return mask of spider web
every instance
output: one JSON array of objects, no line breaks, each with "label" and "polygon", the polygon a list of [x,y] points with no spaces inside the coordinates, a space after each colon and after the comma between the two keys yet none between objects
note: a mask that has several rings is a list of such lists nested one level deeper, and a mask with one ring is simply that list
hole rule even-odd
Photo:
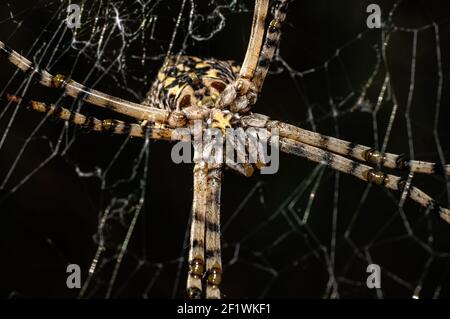
[{"label": "spider web", "polygon": [[[189,217],[192,195],[192,165],[175,165],[170,158],[171,143],[90,133],[1,100],[0,117],[0,141],[1,295],[5,297],[159,298],[184,297],[187,264]],[[273,175],[258,175],[248,179],[226,172],[222,189],[222,238],[224,271],[223,294],[228,297],[401,298],[441,298],[450,296],[450,227],[415,203],[396,194],[300,158],[281,154],[279,172]],[[291,4],[279,52],[256,108],[258,112],[308,129],[395,153],[404,153],[413,159],[449,163],[449,81],[450,25],[444,1],[402,1],[379,1],[384,21],[381,29],[367,29],[366,22],[368,1],[315,1],[295,1]],[[249,35],[253,1],[192,0],[168,1],[115,0],[71,1],[82,6],[81,28],[69,29],[66,23],[68,1],[5,1],[0,4],[0,40],[53,74],[62,73],[89,87],[136,102],[142,101],[163,60],[169,52],[242,61]],[[62,105],[101,118],[118,118],[115,114],[66,98],[50,89],[40,87],[2,59],[0,77],[0,91]],[[400,174],[447,207],[450,201],[450,185],[448,177]],[[81,265],[82,289],[66,288],[67,264]],[[382,273],[380,290],[366,287],[368,264],[379,264]]]}]

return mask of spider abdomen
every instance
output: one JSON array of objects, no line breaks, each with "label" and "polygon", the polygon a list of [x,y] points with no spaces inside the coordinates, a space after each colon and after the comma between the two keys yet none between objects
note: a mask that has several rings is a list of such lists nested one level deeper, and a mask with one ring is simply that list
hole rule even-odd
[{"label": "spider abdomen", "polygon": [[200,106],[213,107],[215,103],[226,86],[235,80],[240,68],[231,61],[222,61],[214,59],[207,59],[203,60],[197,57],[189,56],[171,56],[159,71],[156,79],[152,85],[150,90],[144,103],[151,106],[172,111],[179,110],[192,106]]}]

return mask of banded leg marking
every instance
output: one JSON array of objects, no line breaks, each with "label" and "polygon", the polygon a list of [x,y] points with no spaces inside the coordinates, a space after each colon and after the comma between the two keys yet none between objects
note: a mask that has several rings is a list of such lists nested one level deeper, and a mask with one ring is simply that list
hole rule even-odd
[{"label": "banded leg marking", "polygon": [[260,53],[264,35],[264,26],[269,4],[269,0],[256,0],[255,5],[251,33],[248,46],[246,53],[240,72],[239,77],[247,79],[252,79],[254,75],[258,61]]},{"label": "banded leg marking", "polygon": [[30,61],[15,51],[7,47],[4,43],[0,41],[0,56],[3,56],[19,69],[24,72],[34,76],[37,75],[40,77],[38,82],[42,85],[47,87],[61,89],[69,96],[75,98],[82,96],[84,101],[100,107],[108,108],[116,112],[141,120],[147,120],[153,122],[172,122],[173,126],[184,126],[185,119],[174,118],[173,114],[169,111],[143,105],[118,98],[101,92],[96,90],[92,90],[77,82],[70,79],[66,79],[63,75],[58,75],[54,76],[48,72],[40,69]]},{"label": "banded leg marking", "polygon": [[276,51],[279,45],[281,34],[281,29],[286,17],[288,4],[289,4],[290,0],[278,0],[275,5],[275,11],[273,20],[270,23],[267,31],[265,40],[259,59],[257,68],[254,76],[253,81],[258,91],[261,91],[262,86]]},{"label": "banded leg marking", "polygon": [[201,298],[203,293],[202,284],[205,268],[205,258],[204,254],[205,250],[205,233],[206,207],[207,177],[207,166],[205,162],[200,162],[202,163],[195,164],[193,173],[194,177],[194,182],[192,212],[192,217],[190,235],[189,264],[189,270],[187,282],[187,291],[189,298],[197,299]]},{"label": "banded leg marking", "polygon": [[5,100],[13,103],[22,104],[37,112],[42,113],[59,120],[66,121],[85,129],[98,132],[106,132],[119,135],[126,135],[143,138],[146,136],[146,129],[149,133],[149,138],[159,140],[170,140],[177,139],[173,129],[155,126],[154,124],[150,123],[145,127],[135,123],[129,123],[117,120],[109,119],[101,120],[97,118],[81,114],[81,113],[72,111],[64,107],[32,100],[27,100],[17,96],[8,94],[5,94],[3,98]]}]

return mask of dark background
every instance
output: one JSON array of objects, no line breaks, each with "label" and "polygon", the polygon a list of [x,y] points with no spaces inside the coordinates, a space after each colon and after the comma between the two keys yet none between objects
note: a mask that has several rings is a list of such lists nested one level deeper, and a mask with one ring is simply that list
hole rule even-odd
[{"label": "dark background", "polygon": [[[143,141],[130,140],[105,179],[106,190],[98,178],[81,178],[74,169],[76,163],[84,171],[107,167],[126,138],[70,131],[75,141],[64,154],[60,152],[13,193],[14,187],[50,155],[49,141],[56,142],[64,124],[47,120],[30,143],[10,180],[1,192],[0,213],[0,296],[19,298],[75,298],[79,292],[65,287],[67,263],[80,264],[84,280],[96,250],[97,231],[101,215],[113,198],[128,198],[131,204],[123,211],[117,209],[105,228],[106,240],[105,260],[109,260],[93,278],[86,296],[104,298],[117,253],[133,216],[129,213],[137,200],[127,196],[139,195],[143,180],[147,180],[144,209],[139,217],[111,296],[117,298],[127,298],[184,296],[186,269],[183,259],[189,251],[185,242],[192,196],[192,165],[175,165],[170,158],[170,143],[151,141],[149,162],[137,166],[133,163],[143,148]],[[281,155],[279,172],[274,175],[245,178],[226,171],[222,191],[222,225],[226,223],[251,191],[257,189],[223,233],[224,295],[232,297],[315,297],[372,298],[380,296],[365,286],[367,264],[371,260],[382,267],[382,297],[411,298],[420,282],[420,297],[432,298],[441,286],[440,297],[449,297],[449,251],[450,227],[434,216],[424,217],[424,209],[408,200],[399,212],[397,195],[373,186],[365,198],[366,184],[352,177],[341,175],[337,183],[335,173],[329,169],[324,171],[306,226],[299,225],[294,217],[302,218],[312,185],[294,202],[288,199],[318,165],[292,156]],[[367,145],[374,145],[371,113],[352,109],[376,62],[374,44],[380,46],[380,30],[366,32],[366,6],[375,1],[295,1],[290,7],[281,46],[281,57],[295,70],[317,69],[312,74],[294,78],[286,71],[268,77],[257,107],[258,112],[310,129],[307,110],[312,110],[317,131]],[[55,52],[62,56],[51,67],[52,74],[63,73],[105,92],[135,101],[143,98],[164,56],[139,63],[143,45],[155,56],[166,53],[180,1],[162,1],[156,40],[134,41],[126,53],[126,68],[123,74],[115,67],[106,72],[100,68],[109,66],[108,59],[116,54],[121,41],[109,41],[99,68],[92,68],[96,59],[91,51],[79,57],[76,49]],[[411,116],[415,158],[436,162],[438,158],[433,132],[436,109],[437,74],[435,33],[429,28],[418,33],[416,74]],[[31,45],[38,38],[38,47],[51,40],[61,20],[48,23],[58,7],[56,2],[0,1],[0,39],[30,58],[38,55]],[[450,24],[446,1],[403,1],[394,19],[396,26],[418,28],[435,22],[439,27],[444,84],[438,131],[444,151],[449,150],[449,54]],[[412,32],[394,32],[387,49],[387,61],[399,108],[388,144],[388,152],[410,154],[405,117],[411,70]],[[247,42],[252,11],[224,10],[225,28],[209,41],[183,43],[186,20],[175,40],[173,51],[177,52],[184,47],[189,54],[242,61]],[[20,149],[43,116],[21,109],[0,152],[0,177],[6,176]],[[448,207],[444,178],[437,176],[416,176],[413,182]],[[8,83],[16,70],[5,61],[0,61],[0,89],[14,92],[25,79],[21,73]],[[379,138],[383,139],[392,109],[392,101],[386,101],[378,114]],[[26,92],[28,98],[57,101],[58,94],[34,85]],[[366,95],[374,104],[386,72],[383,66]],[[138,174],[143,174],[146,165],[149,174],[116,186],[112,186],[136,167]],[[355,93],[349,102],[337,107],[338,117],[333,119],[330,98],[336,105],[351,92]],[[209,15],[218,3],[198,5],[199,12]],[[333,210],[336,217],[336,248],[331,250]],[[377,1],[386,16],[394,1]],[[0,121],[2,136],[12,113],[11,109]],[[327,289],[331,273],[335,275],[337,289]],[[113,115],[102,111],[90,111],[97,116],[107,119]],[[87,82],[81,81],[92,69],[95,73]],[[123,5],[120,12],[136,10]],[[330,264],[331,252],[335,253],[334,265]],[[17,14],[15,19],[10,19],[10,10]],[[360,32],[365,32],[361,40],[355,40]],[[340,47],[339,59],[332,58]],[[52,57],[47,53],[42,64]],[[272,69],[283,66],[278,61]],[[70,41],[70,34],[61,41]]]}]

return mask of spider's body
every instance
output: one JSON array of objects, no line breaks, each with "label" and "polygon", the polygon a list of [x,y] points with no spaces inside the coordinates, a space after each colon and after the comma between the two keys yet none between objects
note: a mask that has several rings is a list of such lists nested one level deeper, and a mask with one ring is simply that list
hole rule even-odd
[{"label": "spider's body", "polygon": [[[185,122],[185,127],[189,127],[194,133],[196,119],[204,129],[220,129],[223,134],[223,150],[226,146],[225,129],[233,127],[240,127],[239,118],[240,114],[231,111],[229,107],[225,108],[219,108],[220,98],[224,90],[235,83],[239,75],[240,67],[233,61],[221,61],[213,58],[203,59],[192,56],[171,56],[159,71],[143,104],[162,109],[181,114],[187,114],[189,120]],[[243,175],[248,176],[252,175],[254,171],[251,164],[233,163],[222,158],[221,163],[226,161],[226,166]],[[210,146],[217,142],[209,142]]]}]

